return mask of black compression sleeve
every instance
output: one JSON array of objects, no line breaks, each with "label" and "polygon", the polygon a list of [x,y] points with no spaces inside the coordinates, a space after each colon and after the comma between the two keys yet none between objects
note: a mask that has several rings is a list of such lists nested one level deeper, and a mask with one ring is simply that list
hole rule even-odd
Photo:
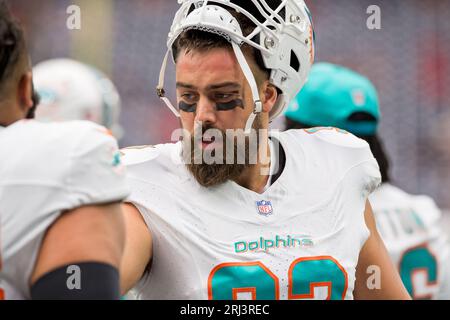
[{"label": "black compression sleeve", "polygon": [[75,263],[57,269],[48,273],[39,279],[31,288],[31,298],[39,300],[118,300],[120,297],[120,290],[119,273],[117,269],[111,265],[100,263]]}]

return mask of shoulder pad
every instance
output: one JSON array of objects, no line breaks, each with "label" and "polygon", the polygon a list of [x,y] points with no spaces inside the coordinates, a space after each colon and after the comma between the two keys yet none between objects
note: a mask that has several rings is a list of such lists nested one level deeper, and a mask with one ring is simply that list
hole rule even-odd
[{"label": "shoulder pad", "polygon": [[160,154],[159,150],[155,146],[149,145],[143,146],[135,146],[122,149],[120,151],[122,161],[125,166],[135,165],[139,164],[155,159]]},{"label": "shoulder pad", "polygon": [[330,127],[317,127],[303,130],[305,133],[323,141],[330,144],[350,148],[363,148],[368,147],[368,143],[362,139],[361,139],[346,131],[338,128]]},{"label": "shoulder pad", "polygon": [[441,219],[441,211],[435,202],[431,197],[423,195],[419,195],[413,197],[414,208],[415,212],[420,216],[422,220],[424,220],[425,224],[431,225],[431,224],[435,223]]}]

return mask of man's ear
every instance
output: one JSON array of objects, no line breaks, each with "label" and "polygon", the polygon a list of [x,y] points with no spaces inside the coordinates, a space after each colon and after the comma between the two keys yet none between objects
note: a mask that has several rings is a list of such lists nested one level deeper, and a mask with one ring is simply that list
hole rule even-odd
[{"label": "man's ear", "polygon": [[18,84],[18,88],[17,95],[18,103],[23,111],[26,113],[32,108],[34,104],[33,101],[33,92],[32,73],[33,72],[29,71],[25,73],[24,73],[20,79]]},{"label": "man's ear", "polygon": [[278,92],[276,87],[272,85],[269,81],[265,81],[264,85],[263,86],[263,112],[269,113],[271,111],[275,104],[278,98]]}]

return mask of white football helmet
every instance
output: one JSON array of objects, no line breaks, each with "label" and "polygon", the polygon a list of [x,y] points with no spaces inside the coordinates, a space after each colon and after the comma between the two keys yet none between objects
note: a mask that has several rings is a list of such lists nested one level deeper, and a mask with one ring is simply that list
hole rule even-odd
[{"label": "white football helmet", "polygon": [[121,127],[118,123],[121,105],[120,97],[116,88],[112,82],[100,71],[92,67],[74,60],[68,59],[55,59],[42,62],[33,68],[33,80],[36,92],[40,95],[40,103],[37,108],[36,113],[36,119],[42,121],[90,120],[104,126],[109,129],[118,140],[122,137],[123,131]]},{"label": "white football helmet", "polygon": [[[306,82],[309,71],[314,61],[314,32],[311,15],[303,0],[279,0],[278,8],[271,8],[268,3],[271,0],[178,0],[181,6],[175,17],[169,34],[167,43],[168,51],[165,57],[161,70],[157,93],[178,118],[180,113],[165,96],[164,85],[164,76],[168,58],[174,43],[181,33],[187,30],[194,29],[205,31],[221,35],[230,42],[245,76],[251,88],[255,107],[254,111],[247,121],[246,132],[250,130],[256,115],[262,111],[262,106],[254,77],[240,47],[245,43],[260,51],[266,68],[270,70],[270,82],[281,91],[277,101],[270,114],[271,121],[282,113],[289,103],[298,93]],[[243,35],[240,25],[228,10],[234,10],[246,16],[255,24],[254,30],[247,36]],[[246,2],[245,9],[251,3],[263,18],[263,22],[259,20],[243,8],[242,1]]]}]

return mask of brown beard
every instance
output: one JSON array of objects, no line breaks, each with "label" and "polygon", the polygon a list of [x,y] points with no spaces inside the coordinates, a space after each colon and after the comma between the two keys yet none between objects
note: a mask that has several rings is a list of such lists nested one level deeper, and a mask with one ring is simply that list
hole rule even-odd
[{"label": "brown beard", "polygon": [[[193,147],[199,141],[195,141],[195,137],[190,137],[190,139],[185,139],[184,141],[190,141],[192,148],[191,148],[187,149],[183,142],[183,156],[186,156],[185,161],[187,168],[201,186],[206,187],[210,187],[219,185],[231,180],[236,180],[248,168],[255,165],[251,160],[253,155],[250,154],[250,144],[248,136],[245,139],[245,155],[238,151],[243,149],[239,148],[236,137],[226,137],[226,133],[221,130],[222,135],[222,141],[225,141],[224,146],[223,159],[222,163],[214,163],[210,164],[204,163],[203,156],[203,152],[201,152],[201,163],[196,163],[195,159],[200,155],[195,155],[195,150]],[[253,128],[258,133],[262,126],[261,119],[259,114],[254,121]],[[233,150],[234,150],[233,155],[234,162],[231,164],[226,163],[227,154]],[[215,129],[211,126],[205,125],[202,129],[202,133],[210,129]],[[259,137],[257,134],[257,151],[259,148]],[[185,150],[189,151],[189,149],[191,150],[185,154]]]}]

